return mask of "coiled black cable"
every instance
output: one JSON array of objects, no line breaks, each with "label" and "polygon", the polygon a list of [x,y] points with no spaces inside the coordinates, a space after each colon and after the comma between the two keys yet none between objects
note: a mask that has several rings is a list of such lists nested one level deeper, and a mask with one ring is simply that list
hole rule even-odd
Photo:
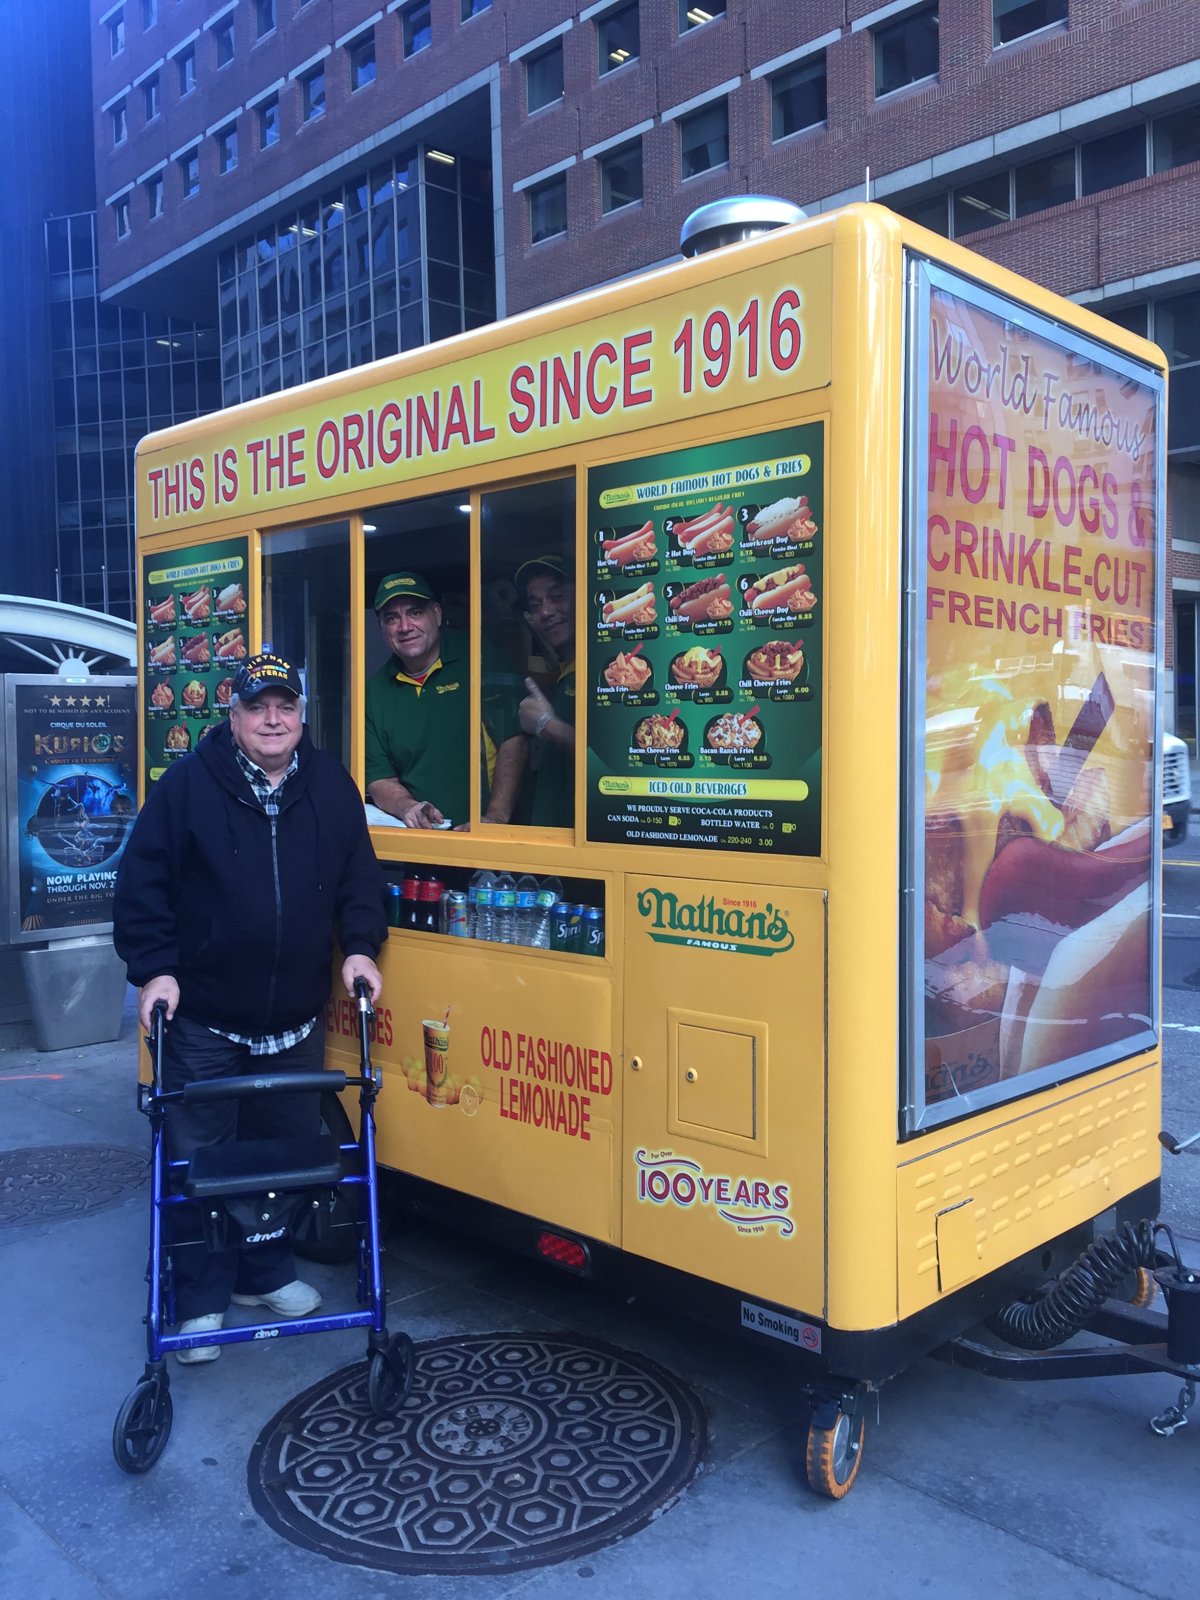
[{"label": "coiled black cable", "polygon": [[1121,1280],[1139,1267],[1154,1269],[1160,1262],[1154,1238],[1163,1224],[1144,1219],[1136,1224],[1125,1222],[1112,1237],[1095,1239],[1044,1295],[1032,1301],[1017,1301],[1005,1306],[986,1321],[988,1329],[1018,1349],[1043,1350],[1060,1345],[1084,1327]]}]

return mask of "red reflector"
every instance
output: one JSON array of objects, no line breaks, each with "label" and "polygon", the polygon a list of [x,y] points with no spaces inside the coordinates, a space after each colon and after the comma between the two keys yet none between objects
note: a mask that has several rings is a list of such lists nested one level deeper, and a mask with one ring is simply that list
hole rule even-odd
[{"label": "red reflector", "polygon": [[537,1248],[539,1253],[547,1259],[574,1270],[580,1271],[586,1269],[588,1262],[587,1250],[580,1242],[544,1231],[537,1238]]}]

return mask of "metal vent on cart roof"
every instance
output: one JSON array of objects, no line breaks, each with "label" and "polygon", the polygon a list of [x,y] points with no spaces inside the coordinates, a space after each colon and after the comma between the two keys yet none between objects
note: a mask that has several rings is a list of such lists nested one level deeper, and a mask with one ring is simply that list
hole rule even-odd
[{"label": "metal vent on cart roof", "polygon": [[805,219],[808,214],[800,206],[780,198],[760,195],[740,195],[708,203],[694,210],[683,223],[680,236],[680,252],[688,258],[761,236],[780,227],[794,224]]}]

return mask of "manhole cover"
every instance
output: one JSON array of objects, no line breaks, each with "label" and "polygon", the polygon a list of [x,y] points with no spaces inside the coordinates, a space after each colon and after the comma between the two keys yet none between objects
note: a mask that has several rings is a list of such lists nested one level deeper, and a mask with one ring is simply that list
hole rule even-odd
[{"label": "manhole cover", "polygon": [[0,1226],[57,1220],[96,1211],[116,1201],[144,1181],[148,1173],[148,1157],[125,1149],[85,1145],[58,1146],[0,1150]]},{"label": "manhole cover", "polygon": [[646,1358],[577,1336],[547,1337],[515,1333],[434,1340],[416,1345],[416,1378],[408,1401],[396,1418],[381,1422],[369,1412],[364,1362],[333,1374],[288,1404],[263,1431],[251,1452],[248,1480],[253,1503],[269,1525],[291,1541],[337,1560],[400,1573],[468,1574],[525,1569],[587,1554],[642,1527],[689,1484],[705,1443],[705,1413],[696,1394]]}]

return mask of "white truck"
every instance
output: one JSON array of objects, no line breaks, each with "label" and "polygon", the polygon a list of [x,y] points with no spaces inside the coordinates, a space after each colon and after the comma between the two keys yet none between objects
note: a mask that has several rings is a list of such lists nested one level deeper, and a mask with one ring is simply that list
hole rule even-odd
[{"label": "white truck", "polygon": [[1188,745],[1181,739],[1170,734],[1163,734],[1163,823],[1164,845],[1171,846],[1181,843],[1187,838],[1191,799]]}]

